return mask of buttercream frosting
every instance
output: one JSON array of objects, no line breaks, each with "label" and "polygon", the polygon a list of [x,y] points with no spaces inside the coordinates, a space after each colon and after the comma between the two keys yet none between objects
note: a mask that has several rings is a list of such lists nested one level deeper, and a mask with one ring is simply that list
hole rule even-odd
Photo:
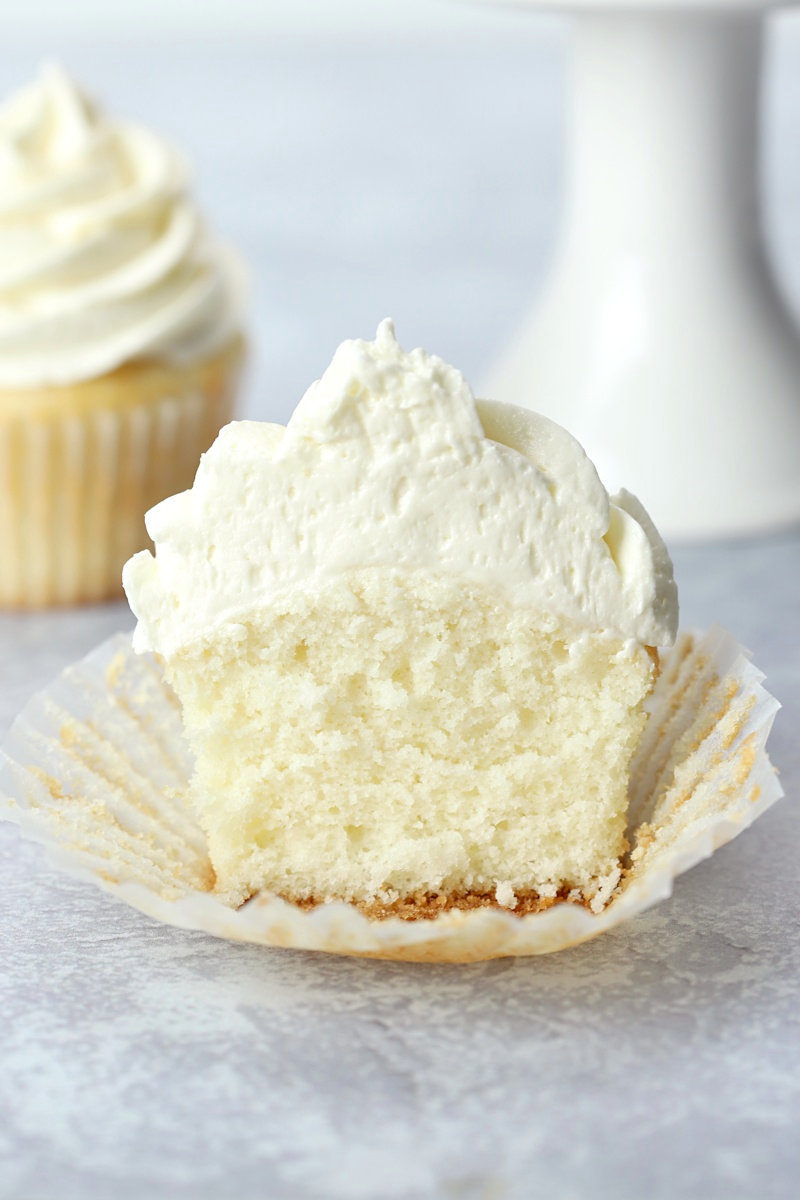
[{"label": "buttercream frosting", "polygon": [[291,590],[314,588],[337,574],[374,567],[427,571],[501,589],[511,603],[561,617],[586,629],[603,630],[653,646],[673,642],[677,626],[677,595],[667,550],[640,503],[624,491],[611,500],[580,444],[556,423],[526,410],[475,399],[460,371],[420,349],[407,353],[397,343],[391,321],[384,321],[374,342],[344,341],[323,377],[309,388],[286,426],[238,421],[225,427],[201,462],[193,488],[153,507],[145,519],[157,553],[141,552],[127,563],[122,580],[137,619],[134,648],[168,655],[203,638],[222,625],[235,626],[249,612]]},{"label": "buttercream frosting", "polygon": [[57,66],[47,66],[36,81],[0,107],[0,387],[66,384],[103,374],[132,359],[153,356],[182,362],[212,352],[237,331],[241,268],[232,252],[213,240],[187,193],[187,172],[180,154],[154,134],[136,125],[109,119]]}]

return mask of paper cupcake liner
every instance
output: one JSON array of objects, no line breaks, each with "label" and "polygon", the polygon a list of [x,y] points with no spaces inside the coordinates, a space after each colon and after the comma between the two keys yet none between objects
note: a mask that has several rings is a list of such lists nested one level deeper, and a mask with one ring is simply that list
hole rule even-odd
[{"label": "paper cupcake liner", "polygon": [[620,924],[671,894],[673,879],[742,831],[783,793],[764,747],[778,704],[760,684],[763,678],[728,632],[716,627],[704,635],[683,634],[662,660],[662,670],[652,698],[651,717],[632,769],[630,859],[618,888],[601,913],[567,901],[523,917],[499,908],[445,911],[431,920],[374,919],[342,901],[304,910],[273,895],[260,894],[235,911],[217,900],[204,838],[185,801],[192,763],[182,730],[179,707],[155,658],[133,655],[129,636],[117,635],[67,671],[28,704],[12,728],[0,764],[0,814],[19,824],[24,835],[42,843],[58,866],[95,884],[159,921],[233,940],[388,959],[449,962],[549,953],[583,942]]},{"label": "paper cupcake liner", "polygon": [[50,402],[54,391],[35,394],[28,412],[19,411],[18,396],[6,405],[0,392],[0,546],[4,563],[0,572],[0,608],[30,608],[98,600],[121,594],[121,567],[132,554],[149,545],[143,521],[146,510],[170,494],[191,486],[201,454],[209,447],[220,427],[232,418],[239,361],[239,352],[210,363],[205,370],[164,370],[164,394],[137,396],[138,374],[91,382],[91,400],[88,404],[77,390],[71,388],[61,411]]}]

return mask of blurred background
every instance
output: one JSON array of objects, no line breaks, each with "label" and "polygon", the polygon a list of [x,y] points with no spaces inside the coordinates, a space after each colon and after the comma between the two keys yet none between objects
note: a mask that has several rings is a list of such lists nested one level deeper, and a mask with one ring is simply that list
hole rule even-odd
[{"label": "blurred background", "polygon": [[[538,12],[507,11],[454,0],[211,0],[140,0],[110,5],[102,0],[29,0],[0,15],[0,92],[6,95],[32,78],[43,59],[55,58],[113,113],[143,122],[183,148],[192,165],[197,194],[212,225],[241,251],[249,267],[254,350],[244,415],[283,421],[343,337],[371,337],[380,318],[392,314],[405,346],[421,344],[462,367],[476,387],[528,307],[547,269],[559,220],[562,180],[568,21]],[[762,178],[767,232],[779,275],[796,308],[800,307],[800,20],[789,12],[771,19],[768,31]]]},{"label": "blurred background", "polygon": [[[50,1196],[105,1198],[336,1195],[408,1197],[441,1180],[440,1197],[529,1197],[532,1183],[553,1196],[791,1200],[798,1181],[798,805],[786,801],[749,833],[682,881],[672,902],[593,946],[537,961],[435,970],[255,951],[156,926],[45,866],[39,849],[0,828],[4,915],[0,938],[4,1047],[0,1089],[0,1193],[11,1200]],[[206,217],[248,263],[253,360],[244,402],[247,416],[283,421],[344,337],[371,337],[381,317],[393,315],[405,346],[423,345],[458,365],[478,388],[547,275],[563,206],[569,23],[559,17],[439,0],[22,0],[0,5],[0,96],[30,81],[43,60],[56,59],[113,114],[146,124],[185,150]],[[783,705],[770,747],[789,797],[800,792],[800,691],[797,598],[800,593],[800,540],[796,532],[676,549],[684,628],[723,624],[748,646]],[[783,288],[800,311],[800,19],[789,10],[770,19],[766,47],[761,178],[766,234]],[[35,689],[134,618],[121,602],[34,614],[0,613],[0,736]]]}]

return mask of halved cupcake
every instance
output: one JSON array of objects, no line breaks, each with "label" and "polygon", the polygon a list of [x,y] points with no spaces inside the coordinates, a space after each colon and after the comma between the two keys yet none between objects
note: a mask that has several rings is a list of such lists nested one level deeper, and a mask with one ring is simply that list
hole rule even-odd
[{"label": "halved cupcake", "polygon": [[322,379],[309,389],[286,427],[245,422],[229,424],[203,459],[192,489],[165,501],[147,515],[157,554],[139,553],[125,567],[124,585],[138,620],[133,646],[160,654],[182,705],[185,730],[197,762],[190,795],[207,840],[219,895],[234,906],[262,891],[305,905],[339,898],[378,914],[425,915],[443,908],[496,904],[526,912],[567,898],[601,908],[621,878],[630,762],[646,721],[645,703],[657,671],[654,648],[674,641],[678,602],[668,553],[642,507],[625,492],[611,500],[579,444],[558,425],[527,411],[475,400],[460,372],[421,350],[405,354],[385,321],[375,342],[345,342]]}]

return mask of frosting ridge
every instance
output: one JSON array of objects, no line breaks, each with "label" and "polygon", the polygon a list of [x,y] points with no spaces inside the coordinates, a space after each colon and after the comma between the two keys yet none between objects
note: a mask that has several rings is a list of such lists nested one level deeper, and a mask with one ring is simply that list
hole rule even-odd
[{"label": "frosting ridge", "polygon": [[178,361],[210,354],[238,331],[241,269],[232,251],[213,240],[188,195],[188,173],[182,157],[158,136],[137,125],[107,118],[58,66],[46,66],[36,81],[0,106],[0,387],[66,384],[103,374],[134,358],[156,356]]},{"label": "frosting ridge", "polygon": [[224,428],[201,462],[193,489],[163,501],[147,514],[147,526],[158,553],[141,552],[127,563],[122,580],[138,622],[133,645],[167,655],[293,588],[309,588],[331,576],[371,567],[429,571],[499,588],[513,604],[560,616],[587,629],[608,631],[652,645],[671,643],[677,629],[677,596],[667,549],[641,506],[625,492],[610,500],[590,460],[575,439],[552,421],[528,411],[488,401],[475,401],[462,373],[420,349],[407,353],[397,343],[391,321],[384,321],[374,342],[343,342],[322,378],[309,388],[286,426],[237,421]]}]

